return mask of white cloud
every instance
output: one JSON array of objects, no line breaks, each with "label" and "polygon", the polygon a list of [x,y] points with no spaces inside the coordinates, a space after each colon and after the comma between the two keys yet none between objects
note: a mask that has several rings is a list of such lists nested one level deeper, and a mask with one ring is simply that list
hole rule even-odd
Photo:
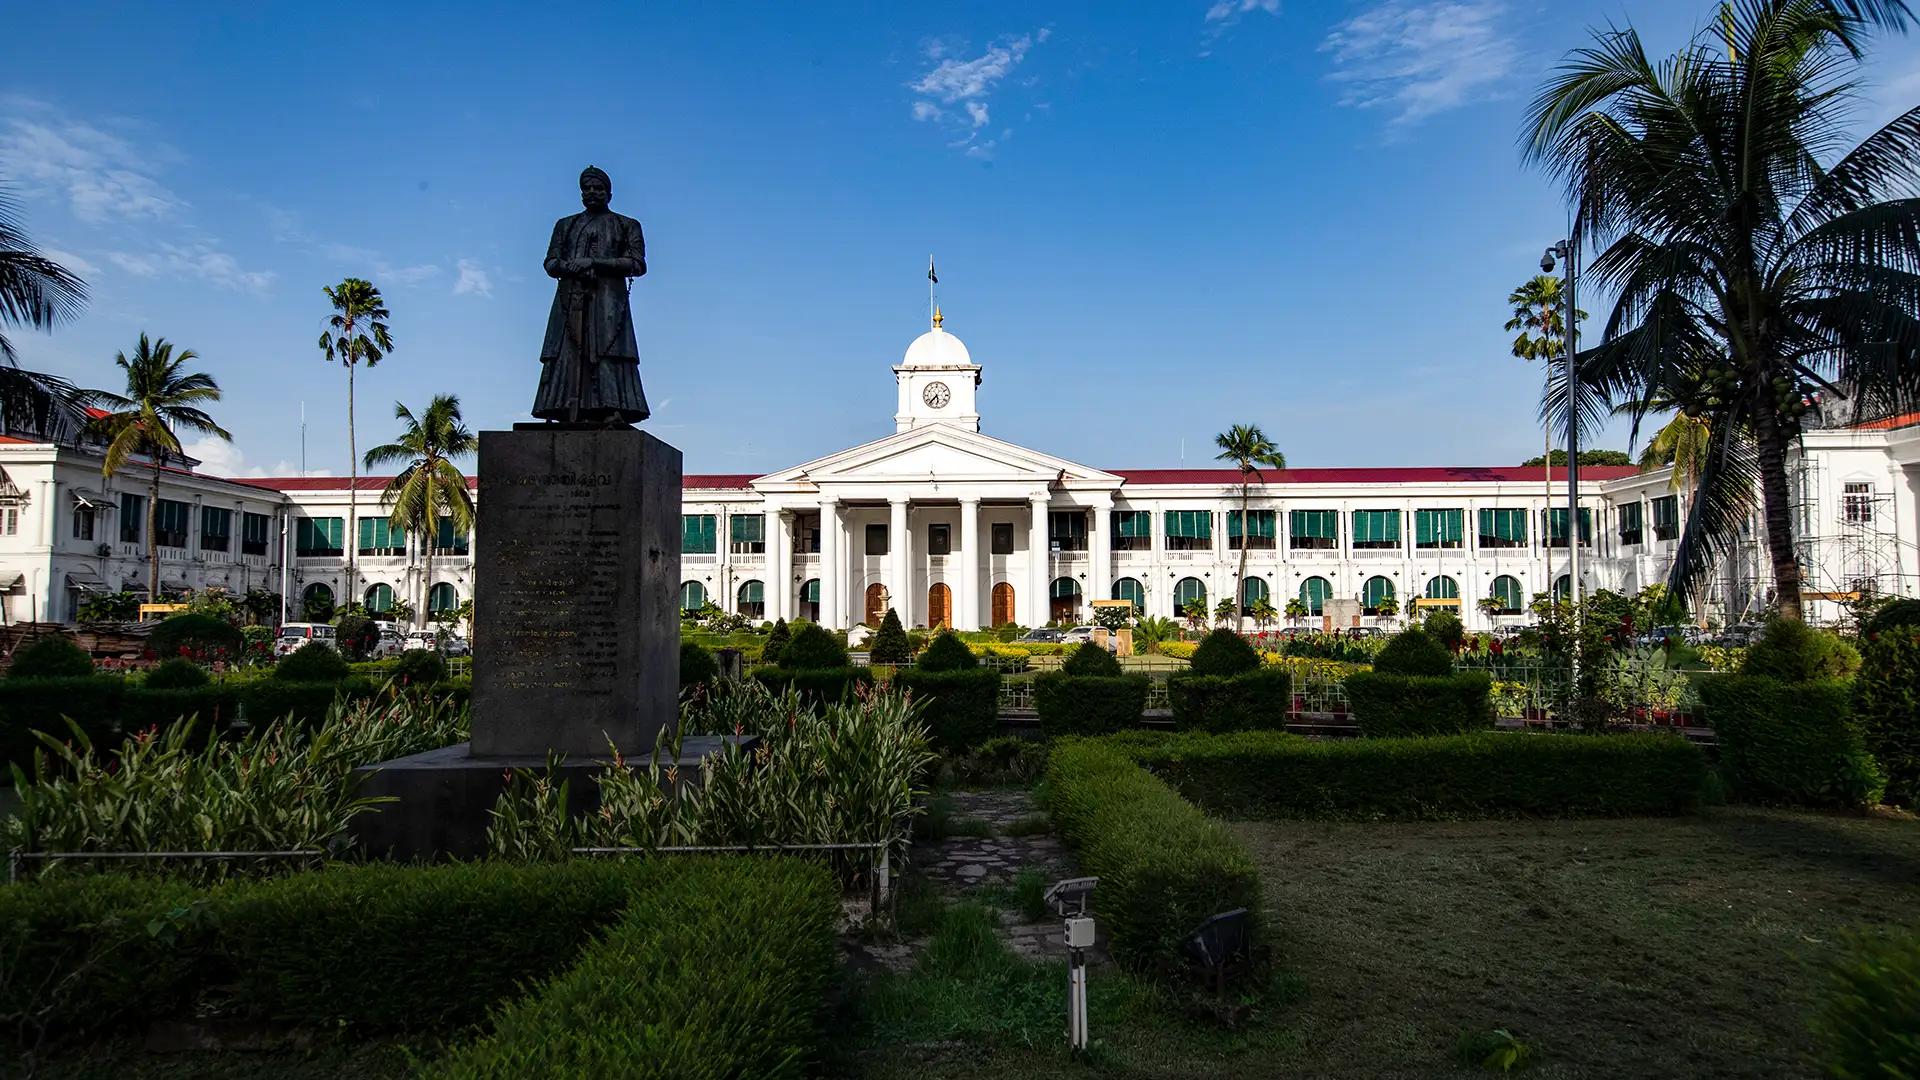
[{"label": "white cloud", "polygon": [[186,204],[154,176],[154,165],[172,160],[172,151],[154,147],[137,148],[121,137],[84,122],[64,117],[51,107],[30,99],[11,97],[7,99],[8,109],[31,114],[9,118],[0,132],[0,161],[4,161],[9,175],[31,190],[65,197],[75,218],[94,224],[115,220],[163,219],[172,217]]},{"label": "white cloud", "polygon": [[432,264],[420,264],[402,267],[393,267],[382,263],[375,266],[376,280],[390,282],[403,286],[417,285],[434,278],[440,273],[440,267]]},{"label": "white cloud", "polygon": [[234,257],[205,240],[186,244],[160,243],[156,252],[143,254],[118,251],[108,253],[106,259],[125,272],[140,277],[156,277],[163,273],[197,278],[223,288],[255,293],[265,293],[277,276],[272,271],[245,271]]},{"label": "white cloud", "polygon": [[462,258],[457,261],[458,278],[453,288],[453,295],[465,295],[469,294],[487,297],[491,296],[492,283],[489,272],[476,260]]},{"label": "white cloud", "polygon": [[259,467],[246,467],[243,452],[231,443],[213,436],[209,436],[185,443],[182,448],[187,455],[200,461],[199,471],[217,476],[233,477],[238,476],[267,476],[267,472]]},{"label": "white cloud", "polygon": [[116,251],[108,253],[107,259],[126,272],[141,277],[153,277],[159,272],[159,265],[154,258]]},{"label": "white cloud", "polygon": [[[977,143],[977,133],[991,122],[989,100],[1036,43],[1044,43],[1052,34],[1046,27],[1032,33],[1004,39],[991,45],[980,55],[969,59],[956,55],[948,43],[936,41],[925,46],[926,59],[936,63],[908,86],[919,96],[911,105],[911,116],[916,121],[945,122],[950,129],[967,133],[949,144],[974,157],[990,157],[994,140]],[[960,106],[957,112],[940,106]]]},{"label": "white cloud", "polygon": [[255,472],[250,475],[263,475],[279,477],[294,476],[324,477],[337,475],[331,470],[322,468],[308,468],[303,474],[294,461],[282,458],[276,461],[271,470]]},{"label": "white cloud", "polygon": [[1385,0],[1337,25],[1319,47],[1333,56],[1335,69],[1329,78],[1346,86],[1340,104],[1392,112],[1391,125],[1406,125],[1496,92],[1513,72],[1519,52],[1513,40],[1504,33],[1499,23],[1506,10],[1504,0]]},{"label": "white cloud", "polygon": [[912,118],[918,121],[937,120],[944,116],[944,111],[931,101],[919,100],[912,103]]},{"label": "white cloud", "polygon": [[1278,15],[1281,0],[1219,0],[1208,8],[1204,18],[1207,23],[1223,23],[1230,24],[1246,14],[1256,11],[1264,12],[1270,15]]},{"label": "white cloud", "polygon": [[975,101],[967,101],[965,105],[973,126],[977,128],[986,125],[989,121],[989,114],[987,106],[983,103]]},{"label": "white cloud", "polygon": [[98,266],[76,253],[52,247],[41,247],[41,254],[71,273],[82,276],[95,274],[100,270]]}]

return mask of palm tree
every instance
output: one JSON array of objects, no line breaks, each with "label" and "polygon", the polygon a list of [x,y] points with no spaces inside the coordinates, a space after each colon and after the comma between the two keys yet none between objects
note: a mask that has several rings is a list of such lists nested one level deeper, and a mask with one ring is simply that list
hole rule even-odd
[{"label": "palm tree", "polygon": [[96,404],[111,411],[94,421],[95,428],[107,442],[101,474],[109,478],[136,453],[147,455],[151,468],[150,492],[147,500],[145,530],[149,568],[148,597],[156,603],[160,598],[159,559],[156,529],[161,474],[169,460],[183,455],[178,429],[231,441],[230,433],[219,427],[199,405],[220,400],[222,392],[209,374],[185,371],[187,364],[200,359],[191,349],[176,350],[166,339],[151,340],[142,332],[133,356],[117,353],[115,363],[125,374],[126,392],[123,396],[101,391],[89,395]]},{"label": "palm tree", "polygon": [[1911,401],[1920,382],[1920,274],[1920,107],[1905,112],[1836,160],[1859,89],[1851,77],[1872,26],[1904,29],[1913,17],[1905,0],[1736,0],[1721,5],[1721,24],[1664,62],[1653,61],[1632,28],[1596,33],[1593,45],[1576,51],[1532,103],[1524,138],[1526,156],[1563,180],[1575,207],[1575,242],[1601,251],[1589,273],[1618,295],[1598,344],[1579,357],[1581,403],[1554,402],[1563,424],[1619,399],[1645,398],[1703,355],[1723,355],[1702,474],[1668,583],[1675,595],[1688,595],[1738,532],[1741,479],[1757,474],[1780,616],[1801,619],[1801,574],[1794,556],[1786,458],[1814,390],[1851,395],[1860,414]]},{"label": "palm tree", "polygon": [[424,554],[423,601],[415,611],[425,613],[430,606],[439,517],[447,516],[456,535],[471,529],[475,510],[466,478],[453,461],[476,452],[477,438],[463,423],[457,396],[437,394],[418,417],[402,403],[395,403],[395,416],[405,427],[396,441],[370,449],[363,460],[368,468],[404,461],[404,467],[389,481],[381,496],[382,505],[390,507],[390,524],[420,538]]},{"label": "palm tree", "polygon": [[[20,326],[48,330],[58,321],[76,316],[88,298],[85,283],[34,248],[28,239],[16,203],[6,188],[0,187],[0,328]],[[85,394],[63,378],[19,369],[17,352],[5,333],[0,331],[0,427],[50,434],[62,421],[75,425],[84,418]]]},{"label": "palm tree", "polygon": [[1220,450],[1215,460],[1231,461],[1241,474],[1240,555],[1232,603],[1237,605],[1242,597],[1251,542],[1250,502],[1251,486],[1256,479],[1261,479],[1260,466],[1281,470],[1286,468],[1286,457],[1266,436],[1258,425],[1233,424],[1226,432],[1216,435],[1216,445]]},{"label": "palm tree", "polygon": [[[1521,331],[1510,347],[1512,356],[1530,361],[1543,360],[1544,385],[1551,387],[1554,361],[1564,355],[1566,336],[1564,281],[1558,275],[1540,274],[1533,277],[1511,292],[1508,298],[1512,313],[1504,328],[1509,331]],[[1543,479],[1546,501],[1552,502],[1552,425],[1543,422]],[[1552,577],[1552,558],[1550,548],[1547,552],[1547,576]],[[1575,324],[1585,318],[1585,312],[1575,312]]]},{"label": "palm tree", "polygon": [[335,309],[317,342],[328,362],[340,362],[347,371],[349,394],[349,462],[350,472],[345,585],[348,597],[354,596],[355,555],[357,547],[357,452],[355,422],[354,376],[358,365],[363,362],[370,368],[394,348],[386,321],[390,315],[379,290],[367,280],[349,277],[336,286],[322,288]]}]

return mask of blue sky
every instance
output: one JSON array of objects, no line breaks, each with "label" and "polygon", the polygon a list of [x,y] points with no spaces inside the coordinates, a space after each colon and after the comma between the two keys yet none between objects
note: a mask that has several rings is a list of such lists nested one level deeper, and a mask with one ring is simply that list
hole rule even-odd
[{"label": "blue sky", "polygon": [[[397,351],[358,380],[361,447],[392,435],[391,404],[457,391],[476,429],[525,418],[552,286],[539,267],[553,219],[577,209],[576,173],[591,161],[614,176],[614,206],[645,225],[652,272],[632,289],[654,432],[684,448],[689,471],[767,472],[887,433],[895,401],[889,367],[926,323],[925,257],[937,254],[947,323],[985,367],[981,406],[988,433],[1104,468],[1202,463],[1214,433],[1235,422],[1259,422],[1297,465],[1497,464],[1536,454],[1538,369],[1508,356],[1504,298],[1565,228],[1557,190],[1520,162],[1515,139],[1525,100],[1590,24],[1633,22],[1661,52],[1677,46],[1711,7],[1705,0],[1592,3],[1507,0],[1166,0],[1134,5],[938,4],[454,5],[106,4],[71,1],[13,13],[0,54],[0,172],[23,199],[33,237],[84,275],[95,295],[84,317],[50,335],[15,333],[25,365],[111,385],[111,358],[145,331],[195,349],[228,392],[218,414],[237,441],[210,464],[233,472],[296,471],[303,402],[311,471],[346,471],[345,378],[314,346],[328,309],[320,288],[350,274],[371,277],[388,295]],[[1881,40],[1867,64],[1869,120],[1920,100],[1920,42]]]}]

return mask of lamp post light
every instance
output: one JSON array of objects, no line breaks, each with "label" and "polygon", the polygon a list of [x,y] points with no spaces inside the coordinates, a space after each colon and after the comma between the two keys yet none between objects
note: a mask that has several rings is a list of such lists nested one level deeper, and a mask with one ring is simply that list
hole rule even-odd
[{"label": "lamp post light", "polygon": [[[1540,264],[1543,272],[1553,273],[1556,259],[1565,261],[1565,287],[1561,306],[1564,320],[1565,384],[1568,412],[1567,453],[1567,478],[1569,517],[1567,536],[1570,616],[1572,628],[1571,674],[1576,686],[1579,673],[1579,633],[1581,590],[1579,490],[1579,417],[1577,411],[1577,297],[1578,251],[1576,239],[1571,237],[1545,249]],[[1549,580],[1548,590],[1551,597],[1553,583]]]}]

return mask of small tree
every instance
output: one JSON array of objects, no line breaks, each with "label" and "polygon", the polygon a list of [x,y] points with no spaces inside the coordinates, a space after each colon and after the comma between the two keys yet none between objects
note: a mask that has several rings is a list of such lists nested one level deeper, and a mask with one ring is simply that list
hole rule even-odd
[{"label": "small tree", "polygon": [[1284,612],[1287,619],[1297,625],[1298,621],[1306,618],[1310,613],[1308,606],[1302,598],[1296,596],[1288,599],[1284,607]]},{"label": "small tree", "polygon": [[781,654],[791,639],[791,632],[785,618],[776,621],[763,647],[762,658],[763,662],[769,664],[777,664]]},{"label": "small tree", "polygon": [[1236,606],[1232,600],[1223,598],[1214,607],[1213,615],[1215,623],[1226,623],[1230,624],[1236,620]]},{"label": "small tree", "polygon": [[1278,612],[1265,595],[1255,599],[1249,606],[1249,612],[1259,630],[1264,633],[1271,624],[1278,616]]},{"label": "small tree", "polygon": [[1125,627],[1132,619],[1131,607],[1122,608],[1116,605],[1103,605],[1093,608],[1093,619],[1096,624],[1110,631],[1116,631]]},{"label": "small tree", "polygon": [[1389,592],[1380,597],[1373,607],[1373,614],[1390,621],[1399,613],[1400,607],[1397,598],[1393,593]]},{"label": "small tree", "polygon": [[910,643],[896,611],[889,607],[881,625],[870,645],[870,657],[872,662],[878,664],[906,664],[910,658]]},{"label": "small tree", "polygon": [[1207,629],[1208,609],[1204,599],[1195,596],[1180,606],[1180,615],[1187,620],[1190,629],[1197,633]]}]

